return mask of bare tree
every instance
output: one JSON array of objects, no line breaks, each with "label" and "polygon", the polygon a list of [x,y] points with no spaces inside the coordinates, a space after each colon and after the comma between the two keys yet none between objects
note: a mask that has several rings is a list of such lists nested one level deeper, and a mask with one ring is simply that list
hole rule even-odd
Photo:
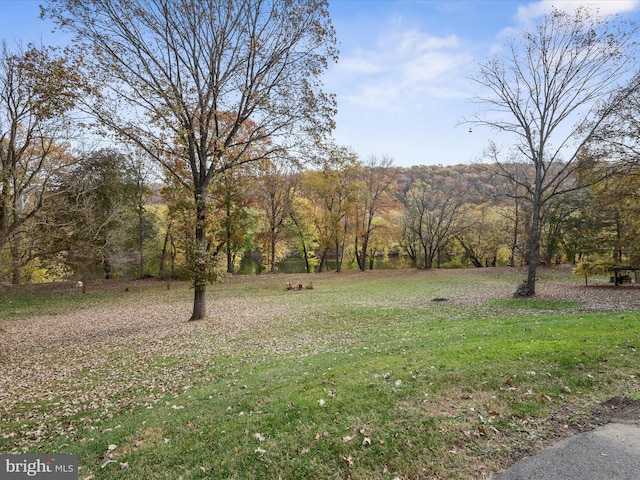
[{"label": "bare tree", "polygon": [[262,162],[259,166],[257,190],[255,194],[255,201],[258,207],[262,211],[266,221],[266,229],[258,236],[264,239],[264,244],[267,255],[268,266],[270,273],[275,273],[278,259],[278,245],[284,239],[299,191],[300,174],[291,162],[281,159],[275,159]]},{"label": "bare tree", "polygon": [[[195,290],[192,321],[206,316],[206,288],[209,264],[206,235],[209,184],[221,173],[238,165],[298,148],[333,126],[334,99],[322,92],[320,78],[329,60],[336,58],[335,39],[326,0],[130,0],[122,3],[109,0],[50,0],[43,12],[76,35],[79,43],[92,47],[95,75],[103,86],[102,94],[92,106],[101,123],[146,151],[155,160],[171,171],[171,158],[178,158],[189,167],[191,178],[186,182],[178,172],[178,177],[194,195],[196,218],[193,273]],[[258,142],[263,144],[266,139],[271,141],[269,151],[251,148]]]},{"label": "bare tree", "polygon": [[405,202],[407,210],[407,217],[406,221],[418,244],[415,254],[418,268],[430,269],[449,242],[458,234],[460,220],[463,216],[464,209],[467,202],[467,186],[458,178],[448,178],[435,175],[428,179],[417,179],[413,186],[405,195]]},{"label": "bare tree", "polygon": [[[525,33],[521,41],[509,40],[504,53],[479,64],[479,72],[474,80],[486,91],[476,99],[487,108],[484,114],[473,119],[471,123],[485,125],[514,137],[518,155],[532,163],[534,171],[533,182],[519,185],[528,192],[531,208],[527,279],[516,292],[516,296],[534,296],[544,206],[553,197],[583,187],[573,174],[584,165],[579,161],[579,154],[608,119],[638,86],[637,77],[627,84],[634,62],[629,62],[629,52],[635,44],[636,27],[614,19],[603,19],[591,14],[586,7],[579,7],[572,13],[555,10],[543,17],[534,30]],[[509,168],[502,168],[502,174],[511,175]]]},{"label": "bare tree", "polygon": [[356,260],[361,271],[366,271],[367,258],[370,241],[377,227],[374,221],[387,209],[393,205],[391,193],[391,189],[396,179],[395,172],[392,167],[393,159],[385,155],[381,156],[371,156],[359,172],[362,190],[354,212],[356,233],[355,238],[355,250]]}]

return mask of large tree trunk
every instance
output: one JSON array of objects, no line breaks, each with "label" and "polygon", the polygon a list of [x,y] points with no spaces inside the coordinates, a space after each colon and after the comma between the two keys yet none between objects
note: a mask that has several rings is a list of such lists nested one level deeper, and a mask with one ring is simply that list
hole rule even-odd
[{"label": "large tree trunk", "polygon": [[367,257],[368,241],[369,240],[368,235],[364,235],[362,241],[363,239],[362,248],[362,254],[360,266],[360,270],[364,272],[366,269],[367,262],[366,261]]},{"label": "large tree trunk", "polygon": [[204,192],[196,196],[196,220],[193,270],[194,292],[194,297],[193,312],[190,321],[206,318],[206,304],[207,268],[208,262],[206,232],[207,206],[206,199],[206,188]]},{"label": "large tree trunk", "polygon": [[[540,234],[539,230],[535,230],[535,227],[532,228],[530,243],[530,248],[528,260],[528,267],[527,278],[516,290],[513,296],[515,298],[528,298],[536,296],[535,290],[538,259],[539,254]],[[534,217],[533,225],[539,224],[539,218],[537,221]]]},{"label": "large tree trunk", "polygon": [[271,257],[270,272],[272,273],[276,273],[275,251],[276,249],[276,232],[272,229],[270,233],[270,243]]},{"label": "large tree trunk", "polygon": [[229,241],[228,240],[226,247],[227,270],[227,273],[232,274],[234,273],[234,258]]},{"label": "large tree trunk", "polygon": [[22,251],[20,247],[21,239],[21,233],[17,232],[14,236],[10,243],[11,247],[10,249],[11,251],[12,263],[11,269],[12,285],[20,285],[22,280],[22,263],[21,259],[22,255]]},{"label": "large tree trunk", "polygon": [[167,252],[167,248],[170,235],[171,221],[167,225],[163,243],[163,247],[160,255],[159,262],[159,274],[160,278],[164,279],[165,267],[165,260]]},{"label": "large tree trunk", "polygon": [[232,240],[231,204],[231,200],[229,192],[227,190],[225,201],[226,216],[225,221],[226,247],[227,269],[227,273],[231,274],[234,273],[234,257],[231,244]]},{"label": "large tree trunk", "polygon": [[518,288],[514,294],[514,298],[525,298],[535,296],[536,276],[539,257],[541,229],[542,190],[542,167],[541,160],[535,163],[536,173],[532,211],[530,240],[528,256],[528,268],[527,279]]},{"label": "large tree trunk", "polygon": [[327,253],[328,249],[326,247],[322,252],[319,265],[319,271],[321,274],[323,267],[326,263],[326,269],[328,272],[328,268]]},{"label": "large tree trunk", "polygon": [[359,245],[359,238],[358,234],[355,235],[354,246],[354,251],[356,259],[357,265],[358,263],[358,268],[362,270],[361,255],[360,256]]},{"label": "large tree trunk", "polygon": [[112,270],[112,266],[108,256],[106,254],[103,258],[103,266],[104,276],[105,280],[110,280],[111,278]]},{"label": "large tree trunk", "polygon": [[515,203],[515,208],[514,229],[511,247],[510,250],[511,251],[510,258],[510,266],[515,268],[516,264],[515,259],[515,254],[517,250],[518,246],[518,235],[520,219],[519,201],[516,196]]}]

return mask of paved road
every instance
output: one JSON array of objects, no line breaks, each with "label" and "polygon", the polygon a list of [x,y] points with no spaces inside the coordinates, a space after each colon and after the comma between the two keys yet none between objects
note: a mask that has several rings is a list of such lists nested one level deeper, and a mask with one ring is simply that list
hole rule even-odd
[{"label": "paved road", "polygon": [[577,435],[552,446],[534,456],[521,460],[502,474],[496,476],[493,480],[640,480],[640,426],[618,423],[611,423],[592,431]]}]

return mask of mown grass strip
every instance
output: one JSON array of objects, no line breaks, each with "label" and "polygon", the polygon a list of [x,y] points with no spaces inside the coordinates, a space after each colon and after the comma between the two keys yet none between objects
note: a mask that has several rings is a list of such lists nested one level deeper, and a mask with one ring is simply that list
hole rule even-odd
[{"label": "mown grass strip", "polygon": [[[405,320],[396,317],[392,328],[385,322],[359,330],[360,342],[344,352],[341,345],[333,345],[335,352],[310,354],[288,359],[271,358],[227,372],[224,379],[163,400],[153,408],[120,415],[97,431],[83,433],[80,439],[57,449],[80,454],[81,464],[98,478],[246,478],[390,478],[426,475],[445,478],[453,471],[471,476],[476,465],[467,465],[474,452],[497,457],[503,444],[531,434],[536,420],[543,422],[548,410],[569,401],[588,404],[590,399],[625,393],[633,376],[638,376],[640,314],[576,314],[556,316],[458,320],[453,327],[442,320],[430,322],[407,311]],[[110,452],[107,445],[119,446]]]}]

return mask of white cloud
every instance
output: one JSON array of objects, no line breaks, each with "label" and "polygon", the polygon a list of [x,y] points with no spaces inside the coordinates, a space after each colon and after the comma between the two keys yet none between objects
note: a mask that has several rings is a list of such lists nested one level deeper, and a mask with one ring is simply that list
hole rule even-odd
[{"label": "white cloud", "polygon": [[442,77],[449,73],[457,70],[459,66],[459,57],[443,54],[436,52],[428,52],[417,57],[403,64],[403,75],[404,83],[408,85],[418,85],[424,82],[430,82]]},{"label": "white cloud", "polygon": [[379,82],[366,85],[359,85],[355,92],[344,96],[347,101],[357,106],[381,109],[396,109],[398,104],[398,100],[400,96],[398,86],[387,82]]},{"label": "white cloud", "polygon": [[[439,37],[414,29],[408,31],[391,33],[381,36],[373,43],[374,47],[367,49],[359,49],[348,57],[342,58],[336,68],[336,75],[343,90],[342,99],[355,105],[391,110],[414,108],[436,93],[441,94],[445,91],[447,97],[465,96],[453,85],[463,80],[466,74],[461,72],[471,64],[471,57],[462,50],[458,36],[452,35]],[[422,98],[422,102],[417,102],[415,98]]]},{"label": "white cloud", "polygon": [[459,46],[459,39],[454,35],[450,35],[446,37],[435,37],[419,31],[409,31],[401,35],[397,49],[399,53],[405,53],[410,55],[417,53],[428,51],[437,50],[445,48],[454,48]]},{"label": "white cloud", "polygon": [[582,2],[571,0],[541,0],[518,8],[517,19],[522,23],[527,23],[538,18],[546,13],[550,12],[552,8],[567,12],[572,12],[581,7],[587,7],[597,13],[604,15],[611,15],[628,12],[635,10],[640,3],[640,0],[594,0]]},{"label": "white cloud", "polygon": [[362,58],[354,57],[350,57],[352,58],[340,59],[340,69],[350,74],[370,74],[379,72],[380,68],[375,62]]},{"label": "white cloud", "polygon": [[[573,13],[579,8],[588,8],[595,16],[607,17],[618,14],[622,14],[636,10],[640,5],[640,0],[587,0],[583,2],[574,0],[540,0],[523,6],[519,6],[514,19],[517,24],[503,28],[496,36],[497,39],[514,38],[519,36],[528,29],[533,29],[537,21],[546,14],[551,12],[554,8],[562,12]],[[492,53],[499,53],[503,48],[503,44],[495,44],[492,48]]]}]

